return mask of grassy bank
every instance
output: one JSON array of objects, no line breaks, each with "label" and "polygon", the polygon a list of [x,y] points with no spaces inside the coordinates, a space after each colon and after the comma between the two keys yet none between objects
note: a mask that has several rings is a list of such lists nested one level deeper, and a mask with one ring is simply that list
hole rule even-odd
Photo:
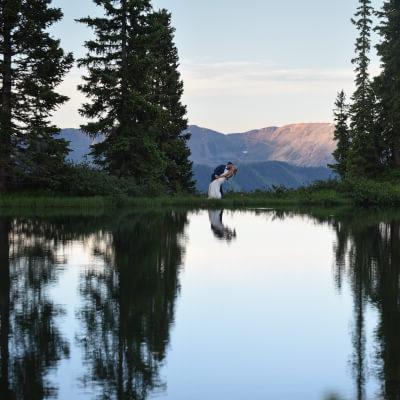
[{"label": "grassy bank", "polygon": [[29,208],[38,209],[66,209],[99,210],[115,209],[123,207],[141,208],[148,207],[178,207],[201,208],[212,208],[219,207],[230,208],[253,207],[271,207],[285,205],[327,205],[331,206],[349,204],[349,200],[339,193],[329,188],[293,190],[286,190],[282,188],[277,188],[269,191],[249,193],[229,193],[223,200],[210,200],[204,195],[187,195],[143,197],[134,197],[121,195],[115,196],[72,197],[55,195],[25,194],[14,193],[0,196],[0,208],[15,209]]},{"label": "grassy bank", "polygon": [[52,194],[47,195],[20,193],[8,194],[0,196],[0,209],[20,209],[24,208],[41,209],[79,209],[85,211],[117,209],[123,207],[141,208],[148,207],[164,207],[217,208],[269,207],[290,206],[360,206],[364,207],[373,206],[400,206],[400,183],[389,181],[358,180],[350,182],[320,182],[308,187],[292,190],[276,187],[266,191],[259,191],[251,193],[228,193],[223,200],[208,200],[205,195],[182,195],[170,196],[136,197],[126,195],[81,197],[71,197]]}]

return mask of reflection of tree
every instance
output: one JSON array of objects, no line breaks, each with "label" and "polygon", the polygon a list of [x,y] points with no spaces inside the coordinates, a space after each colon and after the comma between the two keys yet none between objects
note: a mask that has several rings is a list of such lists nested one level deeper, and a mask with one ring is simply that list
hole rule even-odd
[{"label": "reflection of tree", "polygon": [[9,320],[10,310],[10,276],[9,253],[9,230],[10,223],[8,219],[0,219],[0,355],[1,359],[0,378],[0,393],[6,398],[12,398],[9,389],[9,372],[8,368],[9,362],[9,348],[8,341],[10,330],[10,324]]},{"label": "reflection of tree", "polygon": [[[178,292],[178,272],[182,261],[183,249],[180,240],[186,221],[186,215],[173,212],[167,213],[154,213],[137,216],[129,216],[114,222],[109,227],[111,234],[98,239],[103,242],[105,261],[110,263],[100,270],[94,269],[87,271],[82,282],[81,293],[85,300],[85,305],[81,313],[84,330],[82,342],[90,372],[85,379],[98,385],[104,399],[114,398],[121,399],[145,399],[151,391],[162,388],[159,376],[159,368],[165,357],[167,345],[169,341],[169,329],[174,317],[175,300]],[[104,247],[104,241],[109,243]]]},{"label": "reflection of tree", "polygon": [[60,270],[57,266],[54,249],[54,242],[43,235],[44,224],[39,230],[37,225],[31,221],[13,220],[5,218],[0,218],[0,309],[1,315],[0,338],[1,374],[0,381],[2,398],[17,399],[42,399],[56,396],[57,388],[47,379],[50,369],[54,367],[61,358],[67,356],[69,351],[68,345],[61,336],[56,324],[56,317],[63,311],[53,304],[47,295],[46,290],[49,284],[55,282]]},{"label": "reflection of tree", "polygon": [[355,353],[354,362],[359,400],[365,398],[364,390],[365,378],[365,351],[364,322],[365,306],[367,301],[374,305],[379,310],[380,322],[375,334],[378,344],[377,362],[379,374],[379,378],[382,383],[381,397],[387,400],[400,399],[400,269],[400,247],[399,224],[396,219],[386,223],[370,220],[366,222],[356,218],[349,218],[335,223],[337,234],[336,254],[338,269],[337,274],[341,280],[345,272],[343,265],[347,261],[346,270],[352,286],[355,309],[355,328],[353,337]]}]

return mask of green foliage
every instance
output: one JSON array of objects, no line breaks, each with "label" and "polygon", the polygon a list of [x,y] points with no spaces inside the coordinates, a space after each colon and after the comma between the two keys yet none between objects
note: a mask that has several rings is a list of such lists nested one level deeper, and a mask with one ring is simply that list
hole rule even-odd
[{"label": "green foliage", "polygon": [[394,206],[400,204],[400,185],[389,182],[382,182],[360,178],[356,180],[348,182],[348,189],[349,187],[348,195],[354,204],[360,206]]},{"label": "green foliage", "polygon": [[352,22],[356,27],[359,33],[355,47],[355,56],[352,61],[355,66],[355,82],[356,86],[349,109],[350,130],[347,125],[344,96],[340,93],[336,102],[335,117],[336,127],[335,138],[338,143],[338,147],[334,154],[337,164],[331,166],[342,177],[375,177],[396,165],[400,165],[400,66],[398,62],[400,55],[400,33],[398,29],[400,22],[400,3],[394,0],[385,1],[382,10],[377,14],[380,19],[380,24],[376,29],[381,37],[381,42],[376,46],[382,62],[382,73],[371,83],[369,71],[370,60],[369,55],[371,48],[371,35],[374,11],[371,0],[359,0],[359,6]]},{"label": "green foliage", "polygon": [[112,174],[121,177],[133,178],[141,185],[166,187],[170,192],[192,191],[194,185],[192,179],[192,165],[188,159],[190,153],[186,143],[190,136],[181,133],[187,126],[186,109],[181,103],[183,87],[178,70],[178,53],[173,41],[174,30],[171,26],[171,15],[166,11],[153,12],[149,0],[99,0],[95,3],[103,8],[106,16],[99,18],[86,17],[79,21],[94,29],[94,39],[86,42],[87,56],[79,61],[79,66],[87,68],[88,73],[79,89],[91,100],[81,108],[81,114],[92,121],[82,127],[87,134],[95,136],[101,133],[106,137],[104,141],[93,146],[93,152],[96,162]]},{"label": "green foliage", "polygon": [[380,21],[377,31],[381,37],[381,41],[377,46],[378,55],[380,56],[382,72],[375,80],[375,88],[378,96],[380,113],[379,118],[380,124],[387,148],[386,151],[390,165],[400,166],[400,65],[399,61],[400,57],[400,2],[396,0],[386,0],[381,10],[378,14]]},{"label": "green foliage", "polygon": [[161,178],[163,158],[155,145],[155,133],[148,124],[155,116],[155,111],[145,97],[148,92],[146,75],[151,61],[145,56],[149,45],[148,41],[146,17],[151,8],[149,0],[124,0],[118,1],[100,0],[95,3],[105,11],[105,17],[93,18],[89,17],[78,20],[94,30],[94,38],[85,43],[88,52],[85,58],[79,60],[79,66],[86,68],[88,73],[79,89],[92,101],[81,106],[81,114],[92,121],[81,128],[92,137],[102,133],[106,138],[103,142],[93,146],[93,152],[97,163],[116,176],[131,176],[142,184],[149,177]]},{"label": "green foliage", "polygon": [[[371,34],[374,11],[371,5],[371,0],[361,0],[353,21],[359,33],[355,48],[356,55],[352,61],[355,65],[356,78],[355,79],[356,89],[352,97],[352,102],[350,106],[350,144],[346,156],[346,161],[341,157],[337,167],[343,167],[338,170],[341,177],[366,177],[370,178],[378,176],[384,171],[388,171],[395,166],[400,166],[400,65],[398,61],[400,57],[400,3],[396,0],[386,0],[380,12],[376,13],[380,19],[380,23],[375,29],[380,36],[380,42],[376,47],[381,60],[381,74],[371,82],[369,71],[370,60],[369,55],[371,48]],[[342,148],[338,148],[335,158],[344,153]],[[338,126],[338,118],[335,112],[336,121]]]},{"label": "green foliage", "polygon": [[[330,181],[318,182],[310,186],[297,189],[288,189],[281,187],[272,187],[264,191],[256,191],[252,193],[228,193],[223,200],[210,200],[203,196],[185,195],[167,196],[160,192],[156,192],[159,188],[139,187],[133,182],[124,178],[117,178],[99,170],[93,170],[85,166],[78,166],[75,171],[71,171],[65,182],[71,185],[58,194],[44,193],[30,193],[15,195],[0,196],[0,208],[33,208],[38,209],[45,208],[112,209],[125,207],[142,208],[168,207],[211,208],[219,207],[234,208],[246,207],[317,206],[328,207],[332,206],[383,207],[400,205],[400,185],[398,181],[399,172],[382,177],[380,181],[360,178],[348,178],[342,181]],[[89,191],[93,197],[81,197]]]},{"label": "green foliage", "polygon": [[11,187],[22,189],[39,189],[58,190],[60,186],[60,181],[66,173],[67,169],[65,162],[65,158],[68,153],[67,142],[52,135],[49,130],[49,134],[46,136],[41,135],[32,139],[26,147],[19,150],[17,162],[15,163],[13,174],[11,180]]},{"label": "green foliage", "polygon": [[349,115],[348,106],[346,103],[346,96],[343,90],[338,94],[335,104],[334,116],[335,124],[334,140],[337,142],[337,146],[333,154],[336,164],[330,165],[328,166],[342,178],[346,175],[348,154],[351,146],[350,133],[348,123]]},{"label": "green foliage", "polygon": [[83,164],[79,165],[69,165],[65,175],[61,181],[58,190],[59,193],[63,193],[72,196],[113,196],[124,195],[137,196],[143,193],[132,178],[119,178],[99,169],[95,169],[88,165]]},{"label": "green foliage", "polygon": [[346,171],[350,176],[373,176],[379,168],[379,152],[377,147],[375,117],[375,96],[372,88],[368,69],[370,64],[369,55],[371,48],[371,37],[373,9],[370,0],[360,0],[360,4],[352,21],[359,32],[359,36],[356,41],[355,51],[356,55],[352,62],[356,66],[355,70],[356,76],[355,81],[356,89],[352,97],[352,102],[350,106],[350,111],[351,121],[350,125],[351,131],[351,144],[347,154]]},{"label": "green foliage", "polygon": [[181,100],[183,93],[183,86],[178,69],[179,65],[178,52],[174,43],[174,29],[171,25],[171,14],[165,10],[161,10],[148,15],[151,32],[151,44],[149,54],[153,66],[150,70],[149,82],[151,82],[149,99],[157,110],[157,117],[154,121],[155,128],[158,133],[156,142],[167,160],[164,174],[167,185],[172,192],[177,193],[184,191],[194,191],[192,163],[189,159],[190,153],[187,143],[191,134],[181,133],[187,128],[186,107],[182,105]]},{"label": "green foliage", "polygon": [[49,122],[51,115],[68,98],[57,93],[56,88],[72,65],[73,59],[71,54],[65,54],[60,46],[60,42],[49,35],[48,28],[62,18],[63,14],[59,8],[51,8],[49,0],[19,1],[1,0],[2,17],[0,21],[0,60],[0,76],[2,84],[2,95],[0,99],[0,190],[4,190],[14,173],[25,181],[32,178],[31,184],[46,185],[52,186],[51,174],[55,174],[62,166],[67,151],[67,143],[56,138],[58,129]]}]

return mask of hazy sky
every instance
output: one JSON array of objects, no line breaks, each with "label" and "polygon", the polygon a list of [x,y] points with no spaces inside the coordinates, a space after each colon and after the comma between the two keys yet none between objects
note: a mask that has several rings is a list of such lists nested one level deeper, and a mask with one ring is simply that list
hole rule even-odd
[{"label": "hazy sky", "polygon": [[[359,0],[246,0],[153,0],[155,8],[167,8],[173,13],[173,23],[176,28],[176,42],[180,55],[182,76],[185,83],[184,101],[187,105],[190,123],[226,132],[235,132],[268,126],[299,122],[330,122],[332,118],[332,107],[337,91],[343,88],[351,92],[353,77],[351,61],[354,46],[355,32],[350,20]],[[73,52],[78,57],[84,54],[83,43],[90,35],[90,31],[85,27],[74,22],[75,18],[99,12],[92,0],[53,0],[54,4],[61,7],[65,14],[64,20],[53,29],[54,35],[61,38],[64,48]],[[74,68],[62,85],[61,91],[71,97],[71,101],[56,113],[54,121],[62,127],[78,127],[82,120],[77,111],[83,97],[75,90],[82,72]],[[377,71],[379,64],[374,57],[372,70]],[[383,0],[373,0],[375,6],[379,8]]]}]

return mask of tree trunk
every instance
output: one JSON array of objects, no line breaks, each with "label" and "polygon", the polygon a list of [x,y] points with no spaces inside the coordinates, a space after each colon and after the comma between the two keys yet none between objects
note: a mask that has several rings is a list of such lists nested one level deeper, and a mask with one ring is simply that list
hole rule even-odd
[{"label": "tree trunk", "polygon": [[2,13],[3,24],[2,28],[3,44],[1,51],[3,58],[3,62],[1,99],[0,120],[0,193],[5,191],[9,177],[9,173],[11,153],[11,141],[12,119],[12,105],[11,101],[12,87],[12,41],[11,37],[12,25],[12,12],[6,1]]},{"label": "tree trunk", "polygon": [[393,163],[395,167],[400,167],[400,145],[396,144],[394,146],[393,144],[392,151]]},{"label": "tree trunk", "polygon": [[128,34],[127,21],[128,17],[127,4],[127,0],[122,0],[122,17],[121,40],[121,96],[122,103],[121,106],[121,119],[122,131],[124,131],[127,127],[129,115],[128,108],[128,71],[127,48]]}]

